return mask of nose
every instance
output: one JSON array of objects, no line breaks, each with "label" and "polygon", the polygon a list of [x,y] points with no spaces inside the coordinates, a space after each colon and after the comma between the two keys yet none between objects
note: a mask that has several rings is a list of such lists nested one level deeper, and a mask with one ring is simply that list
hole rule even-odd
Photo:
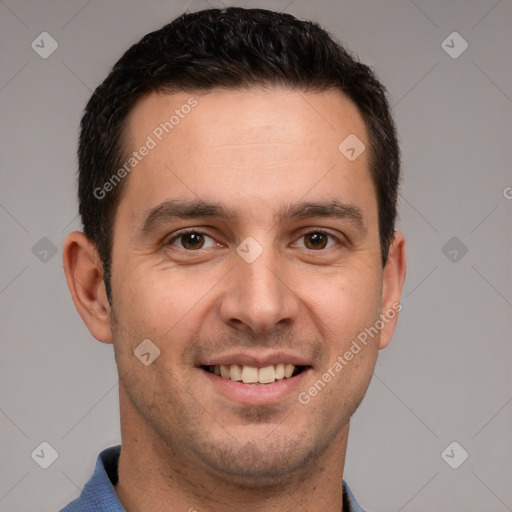
[{"label": "nose", "polygon": [[299,300],[292,290],[292,284],[286,281],[286,273],[273,256],[272,251],[264,251],[252,264],[241,260],[230,273],[229,285],[222,295],[219,310],[219,314],[222,322],[232,328],[255,334],[263,334],[279,328],[290,327],[296,318],[299,310]]}]

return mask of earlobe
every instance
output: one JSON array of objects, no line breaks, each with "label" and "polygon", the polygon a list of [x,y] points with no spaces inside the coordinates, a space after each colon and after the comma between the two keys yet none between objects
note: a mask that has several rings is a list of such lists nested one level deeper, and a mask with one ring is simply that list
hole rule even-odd
[{"label": "earlobe", "polygon": [[396,231],[392,242],[389,249],[388,258],[383,271],[383,287],[381,307],[381,317],[383,321],[383,327],[380,334],[379,349],[385,348],[390,342],[396,327],[399,314],[401,307],[400,301],[403,287],[406,275],[406,261],[405,238],[402,232]]},{"label": "earlobe", "polygon": [[66,279],[75,307],[92,335],[98,340],[105,343],[112,343],[112,334],[110,324],[110,306],[108,302],[103,281],[103,270],[101,262],[95,247],[82,232],[76,231],[69,234],[66,239],[63,250],[63,262]]}]

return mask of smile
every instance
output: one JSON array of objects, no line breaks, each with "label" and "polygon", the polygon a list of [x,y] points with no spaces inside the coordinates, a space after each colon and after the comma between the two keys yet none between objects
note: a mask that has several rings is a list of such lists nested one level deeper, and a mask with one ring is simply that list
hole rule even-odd
[{"label": "smile", "polygon": [[291,378],[301,373],[307,367],[288,363],[281,363],[273,365],[268,365],[264,367],[260,367],[236,364],[206,365],[200,366],[204,370],[219,377],[233,381],[242,382],[245,384],[270,384],[276,381]]}]

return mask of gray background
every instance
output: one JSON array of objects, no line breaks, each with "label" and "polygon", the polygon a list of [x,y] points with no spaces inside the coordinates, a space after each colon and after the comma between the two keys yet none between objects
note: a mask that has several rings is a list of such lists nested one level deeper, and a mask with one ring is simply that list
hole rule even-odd
[{"label": "gray background", "polygon": [[[401,194],[399,227],[407,234],[408,274],[398,330],[391,345],[381,353],[369,391],[352,422],[345,477],[362,506],[370,511],[512,511],[512,391],[510,330],[512,326],[512,191],[510,118],[512,109],[511,40],[512,4],[507,0],[284,1],[224,2],[228,5],[258,6],[282,10],[320,22],[372,67],[388,88],[402,143],[404,180]],[[74,498],[90,476],[99,450],[120,442],[117,374],[111,346],[92,339],[71,302],[62,270],[61,249],[67,232],[80,228],[75,197],[76,137],[82,110],[91,93],[127,47],[185,10],[208,7],[204,1],[45,1],[6,0],[0,3],[0,139],[1,157],[0,223],[2,235],[0,275],[1,338],[0,411],[1,446],[0,511],[55,511]],[[58,459],[45,471],[30,456],[43,440],[50,443],[58,453]],[[452,469],[440,455],[452,441],[457,441],[470,455],[458,469]],[[59,43],[56,51],[44,60],[30,45],[45,30]],[[455,30],[470,46],[457,58],[450,57],[441,44]],[[461,39],[447,39],[452,53],[461,49]],[[457,462],[461,449],[456,447],[449,460]]]}]

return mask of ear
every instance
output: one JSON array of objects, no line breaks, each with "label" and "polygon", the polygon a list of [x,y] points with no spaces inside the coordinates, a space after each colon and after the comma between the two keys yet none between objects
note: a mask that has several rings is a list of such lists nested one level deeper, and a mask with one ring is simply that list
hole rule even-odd
[{"label": "ear", "polygon": [[63,262],[66,279],[74,304],[77,310],[93,337],[104,343],[112,343],[112,333],[110,325],[110,309],[103,280],[103,267],[95,247],[82,232],[76,231],[69,234],[65,241],[63,251]]},{"label": "ear", "polygon": [[406,273],[406,261],[405,238],[402,232],[395,231],[394,238],[390,246],[386,263],[383,272],[383,287],[381,307],[381,314],[383,317],[383,327],[380,334],[379,349],[385,348],[390,342],[396,327],[399,312],[402,308],[400,302],[402,290],[405,281]]}]

